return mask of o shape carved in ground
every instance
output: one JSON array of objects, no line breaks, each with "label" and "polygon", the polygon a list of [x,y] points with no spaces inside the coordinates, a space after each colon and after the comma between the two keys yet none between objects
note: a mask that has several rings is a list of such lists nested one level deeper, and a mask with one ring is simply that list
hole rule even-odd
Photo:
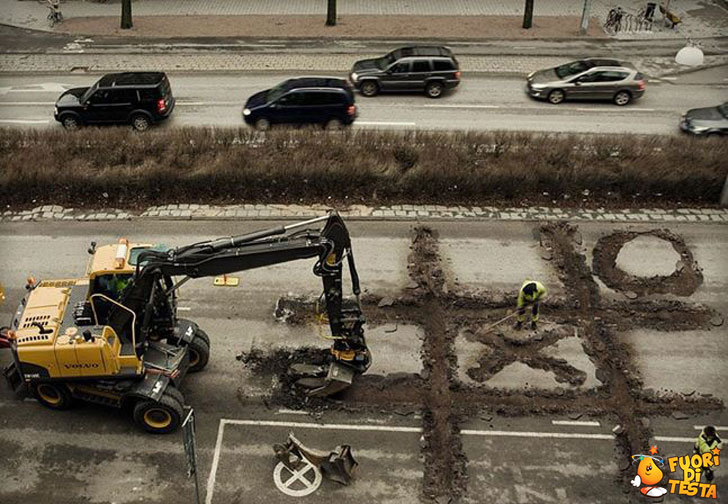
[{"label": "o shape carved in ground", "polygon": [[[609,287],[618,291],[634,292],[638,297],[650,294],[674,294],[680,296],[690,296],[703,283],[703,275],[694,258],[692,252],[681,236],[664,229],[643,232],[629,231],[617,231],[599,239],[594,249],[592,268],[594,273]],[[670,243],[680,257],[675,270],[670,276],[639,277],[628,273],[617,267],[616,263],[619,252],[626,243],[637,237],[647,235],[654,236]]]}]

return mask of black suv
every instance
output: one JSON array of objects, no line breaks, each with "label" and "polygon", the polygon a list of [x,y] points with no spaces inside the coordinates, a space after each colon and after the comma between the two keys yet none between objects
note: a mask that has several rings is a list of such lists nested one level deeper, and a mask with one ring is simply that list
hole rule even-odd
[{"label": "black suv", "polygon": [[168,118],[174,108],[175,102],[167,75],[162,72],[125,72],[105,75],[92,86],[70,89],[61,95],[55,105],[54,118],[67,129],[74,130],[85,124],[116,124],[123,123],[130,124],[137,130],[142,131],[148,129],[152,124]]},{"label": "black suv", "polygon": [[344,79],[333,77],[300,77],[287,80],[270,89],[256,93],[247,100],[243,112],[243,118],[246,123],[260,130],[266,130],[273,124],[322,124],[328,129],[338,129],[345,125],[350,125],[355,120],[357,113],[353,91],[349,83]]},{"label": "black suv", "polygon": [[424,91],[426,95],[432,98],[439,98],[445,89],[452,89],[459,85],[461,75],[458,62],[448,47],[436,46],[412,46],[397,49],[380,58],[361,60],[355,63],[350,74],[350,79],[353,84],[363,95],[368,97],[376,95],[381,91]]}]

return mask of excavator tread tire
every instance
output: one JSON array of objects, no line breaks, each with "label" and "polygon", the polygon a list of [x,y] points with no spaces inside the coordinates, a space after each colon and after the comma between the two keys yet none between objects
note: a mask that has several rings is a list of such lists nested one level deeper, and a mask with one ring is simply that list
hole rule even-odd
[{"label": "excavator tread tire", "polygon": [[165,391],[159,401],[147,400],[141,400],[134,406],[133,416],[135,423],[148,432],[156,434],[166,434],[175,431],[180,425],[183,419],[184,412],[182,403],[179,402],[175,396]]},{"label": "excavator tread tire", "polygon": [[206,333],[198,332],[188,344],[190,362],[190,366],[188,370],[190,373],[202,371],[206,366],[209,360],[210,346]]},{"label": "excavator tread tire", "polygon": [[195,334],[195,336],[200,338],[204,340],[208,345],[208,348],[210,345],[210,341],[209,337],[205,331],[201,329],[198,328]]},{"label": "excavator tread tire", "polygon": [[183,407],[185,404],[185,399],[183,393],[173,385],[170,383],[166,388],[164,393],[169,395],[176,399]]},{"label": "excavator tread tire", "polygon": [[69,409],[73,404],[73,398],[70,392],[66,386],[62,384],[50,383],[37,383],[33,388],[33,394],[40,403],[46,407],[56,410],[62,410]]}]

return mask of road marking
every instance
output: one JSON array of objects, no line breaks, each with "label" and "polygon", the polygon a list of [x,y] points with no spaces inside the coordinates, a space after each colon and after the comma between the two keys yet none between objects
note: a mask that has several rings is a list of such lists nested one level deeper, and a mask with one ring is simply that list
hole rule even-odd
[{"label": "road marking", "polygon": [[191,311],[191,307],[177,307],[177,310],[180,311]]},{"label": "road marking", "polygon": [[279,409],[277,413],[280,414],[289,414],[304,415],[308,415],[308,412],[301,410],[280,409]]},{"label": "road marking", "polygon": [[592,426],[599,427],[600,423],[597,421],[585,421],[563,420],[552,420],[552,425],[558,425],[581,426]]},{"label": "road marking", "polygon": [[[325,424],[294,422],[258,420],[240,420],[220,418],[212,464],[208,479],[205,504],[212,504],[213,495],[222,446],[225,424],[270,427],[306,428],[321,430],[377,431],[391,432],[422,433],[422,427],[391,426],[354,424]],[[615,436],[610,434],[566,433],[551,432],[482,430],[460,430],[461,434],[478,436],[542,438],[551,439],[579,439],[614,440]],[[694,442],[693,438],[684,437],[654,436],[655,441],[676,442]]]},{"label": "road marking", "polygon": [[[429,108],[464,108],[497,109],[502,108],[501,106],[493,105],[468,104],[467,104],[432,104],[428,105],[424,105],[424,107]],[[542,108],[547,108],[546,106]]]},{"label": "road marking", "polygon": [[0,102],[0,106],[50,106],[55,105],[55,102]]},{"label": "road marking", "polygon": [[414,126],[417,124],[414,122],[389,122],[367,121],[355,121],[354,125],[363,126]]},{"label": "road marking", "polygon": [[653,112],[657,109],[647,108],[631,108],[622,107],[624,108],[617,109],[613,108],[609,109],[605,108],[576,108],[573,110],[592,112],[620,112],[624,111],[645,112]]},{"label": "road marking", "polygon": [[215,482],[216,474],[219,462],[220,454],[224,432],[224,427],[227,421],[225,419],[221,419],[219,425],[215,449],[210,474],[208,478],[205,503],[207,504],[211,504],[212,500]]},{"label": "road marking", "polygon": [[661,77],[660,80],[664,80],[673,81],[677,80],[677,77],[663,76],[665,77]]},{"label": "road marking", "polygon": [[[725,431],[728,430],[728,426],[714,426],[716,430],[720,431],[721,430]],[[696,430],[703,430],[706,426],[695,425],[692,427]]]},{"label": "road marking", "polygon": [[695,438],[683,437],[679,437],[659,436],[655,436],[654,440],[658,441],[673,442],[682,442],[691,443],[695,441]]},{"label": "road marking", "polygon": [[45,124],[49,123],[49,120],[26,120],[4,119],[0,119],[0,123],[24,124]]},{"label": "road marking", "polygon": [[199,102],[192,102],[176,101],[176,106],[228,106],[233,105],[242,107],[245,105],[243,102],[229,101],[221,101]]}]

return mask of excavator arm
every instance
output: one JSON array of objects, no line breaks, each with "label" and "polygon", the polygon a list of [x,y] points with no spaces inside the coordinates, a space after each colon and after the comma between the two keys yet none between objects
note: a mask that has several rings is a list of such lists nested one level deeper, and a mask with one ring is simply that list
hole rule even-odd
[{"label": "excavator arm", "polygon": [[[279,226],[242,235],[210,240],[164,251],[148,250],[139,254],[135,274],[123,294],[122,304],[136,314],[138,345],[143,344],[145,335],[149,332],[152,311],[159,305],[162,293],[167,303],[177,288],[189,279],[228,274],[303,259],[316,258],[312,273],[322,278],[323,288],[322,298],[333,341],[331,352],[331,367],[326,371],[328,375],[339,373],[344,381],[349,381],[356,375],[365,372],[371,362],[362,327],[365,322],[359,303],[360,286],[348,231],[339,214],[333,211],[329,215],[285,226]],[[122,330],[132,323],[130,311],[117,309],[110,314],[109,325]],[[342,274],[344,260],[348,266],[354,300],[344,300]],[[303,381],[316,391],[315,381]],[[325,393],[314,393],[310,395],[330,395],[330,386]],[[184,277],[174,285],[171,277]],[[324,381],[329,386],[333,379],[328,376]],[[323,227],[313,227],[321,222]]]}]

